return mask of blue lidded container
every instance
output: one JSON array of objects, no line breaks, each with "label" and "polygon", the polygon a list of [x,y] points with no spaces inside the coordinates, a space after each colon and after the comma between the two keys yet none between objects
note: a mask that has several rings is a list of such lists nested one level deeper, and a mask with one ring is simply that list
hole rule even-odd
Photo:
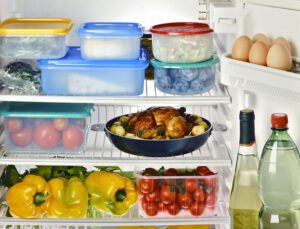
[{"label": "blue lidded container", "polygon": [[140,50],[140,39],[143,35],[144,29],[141,24],[128,22],[90,22],[82,24],[78,30],[78,34],[80,38],[81,54],[82,58],[92,60],[133,60],[139,58]]},{"label": "blue lidded container", "polygon": [[44,94],[49,95],[66,95],[89,96],[131,96],[143,94],[145,71],[149,64],[149,57],[147,52],[144,48],[140,49],[140,55],[137,60],[125,61],[118,60],[114,61],[94,60],[86,60],[81,58],[79,47],[70,47],[70,48],[67,54],[64,58],[58,59],[39,60],[38,62],[41,70],[41,81]]}]

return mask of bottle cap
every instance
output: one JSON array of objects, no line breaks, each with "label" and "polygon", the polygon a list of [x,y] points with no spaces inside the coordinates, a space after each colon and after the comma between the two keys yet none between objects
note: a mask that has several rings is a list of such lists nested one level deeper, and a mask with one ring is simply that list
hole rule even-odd
[{"label": "bottle cap", "polygon": [[288,118],[287,114],[283,113],[274,113],[273,115],[272,113],[271,119],[272,127],[275,128],[286,128],[288,123]]},{"label": "bottle cap", "polygon": [[244,121],[248,122],[250,121],[254,121],[255,117],[254,112],[252,109],[247,109],[249,108],[245,109],[244,109],[240,111],[240,113],[239,117],[240,121]]}]

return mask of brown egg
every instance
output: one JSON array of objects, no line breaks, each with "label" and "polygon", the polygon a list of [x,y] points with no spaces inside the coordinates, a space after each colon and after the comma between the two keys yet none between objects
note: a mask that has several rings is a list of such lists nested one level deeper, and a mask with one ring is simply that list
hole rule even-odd
[{"label": "brown egg", "polygon": [[285,46],[278,44],[274,44],[270,49],[267,56],[267,66],[278,69],[283,70],[287,70],[287,71],[291,70],[292,66],[292,59],[291,55],[289,51]]},{"label": "brown egg", "polygon": [[272,44],[269,38],[263,34],[261,33],[256,34],[253,38],[253,42],[260,41],[264,42],[268,50],[269,50],[272,45]]},{"label": "brown egg", "polygon": [[284,46],[288,49],[290,53],[292,53],[292,49],[290,44],[286,39],[282,37],[279,37],[275,39],[273,43],[274,44],[280,44]]},{"label": "brown egg", "polygon": [[233,45],[232,50],[232,58],[237,60],[244,61],[248,62],[249,58],[249,52],[252,45],[252,42],[250,38],[246,36],[240,36],[240,37],[236,39]]},{"label": "brown egg", "polygon": [[256,41],[252,46],[249,53],[249,62],[252,63],[260,65],[266,66],[266,62],[268,51],[268,50],[264,42],[260,41]]}]

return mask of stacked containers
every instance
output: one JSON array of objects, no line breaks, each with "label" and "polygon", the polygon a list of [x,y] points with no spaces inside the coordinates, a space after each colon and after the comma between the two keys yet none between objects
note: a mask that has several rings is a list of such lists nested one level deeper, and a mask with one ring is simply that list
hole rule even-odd
[{"label": "stacked containers", "polygon": [[169,23],[156,25],[150,28],[152,35],[153,56],[158,60],[152,60],[151,63],[154,67],[155,83],[156,87],[163,92],[171,94],[177,94],[182,95],[203,93],[208,91],[214,87],[215,83],[214,65],[219,62],[218,58],[213,56],[213,30],[206,24],[190,22],[182,22],[178,23]]}]

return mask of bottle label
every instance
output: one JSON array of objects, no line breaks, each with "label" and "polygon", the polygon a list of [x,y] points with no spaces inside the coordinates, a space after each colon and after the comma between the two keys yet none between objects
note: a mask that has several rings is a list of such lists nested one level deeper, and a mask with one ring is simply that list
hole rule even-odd
[{"label": "bottle label", "polygon": [[253,155],[257,155],[257,147],[255,141],[254,143],[246,145],[240,145],[239,150],[239,154],[242,155],[246,156]]}]

